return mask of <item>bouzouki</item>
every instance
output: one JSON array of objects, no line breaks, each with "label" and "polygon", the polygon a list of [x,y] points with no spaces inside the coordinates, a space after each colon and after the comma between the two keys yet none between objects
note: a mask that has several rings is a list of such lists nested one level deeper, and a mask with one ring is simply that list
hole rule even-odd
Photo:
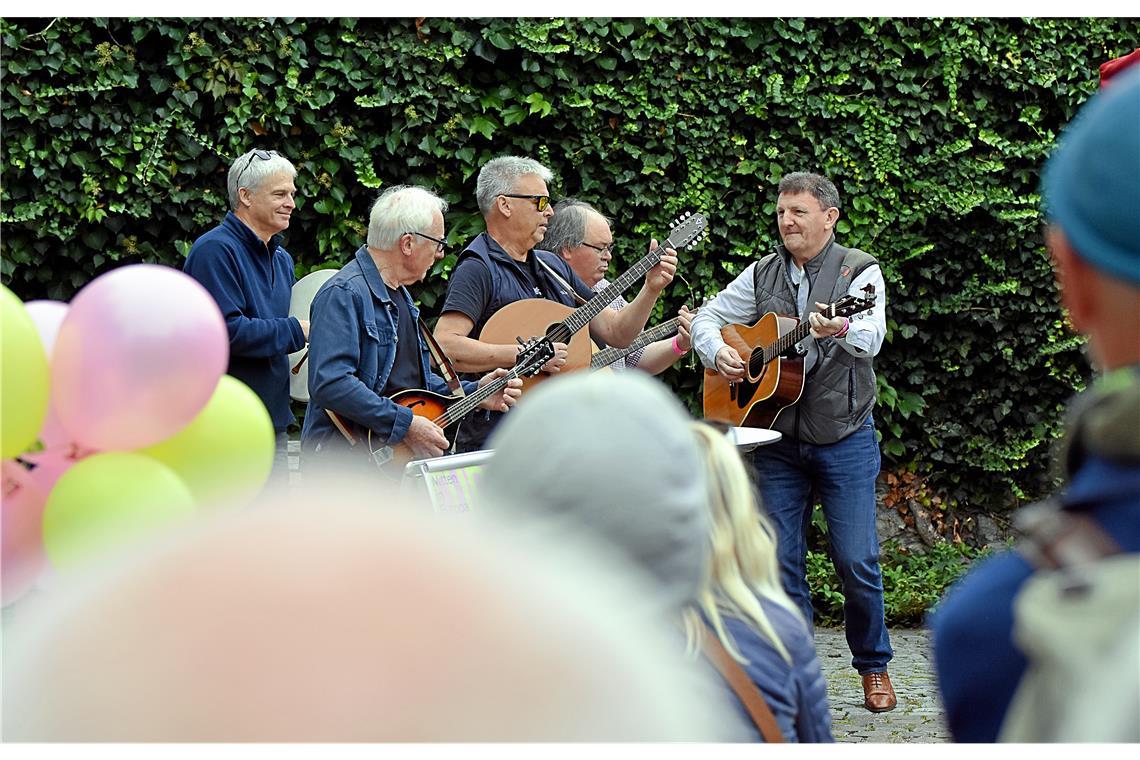
[{"label": "bouzouki", "polygon": [[[597,370],[608,367],[637,350],[678,333],[680,317],[674,317],[643,332],[626,348],[608,347],[604,349],[600,349],[593,354],[591,361],[591,369]],[[691,316],[695,316],[699,310],[690,311]]]},{"label": "bouzouki", "polygon": [[[660,262],[666,248],[680,250],[695,243],[706,229],[708,220],[701,214],[685,215],[672,227],[668,238],[657,248],[647,254],[630,269],[577,309],[543,298],[529,298],[509,304],[492,315],[485,324],[479,336],[480,341],[493,344],[515,344],[518,336],[544,336],[551,341],[568,344],[568,354],[561,373],[591,367],[591,342],[584,328],[616,298]],[[539,374],[524,378],[524,393],[548,375]]]},{"label": "bouzouki", "polygon": [[[540,371],[541,367],[556,354],[551,341],[545,338],[536,338],[524,344],[519,353],[516,364],[507,374],[493,380],[464,396],[446,396],[424,389],[407,389],[388,396],[394,402],[409,409],[417,416],[426,417],[439,426],[450,443],[450,449],[444,453],[453,453],[458,428],[463,419],[489,398],[506,387],[510,380],[530,376]],[[391,462],[401,466],[416,457],[406,444],[398,443],[389,447],[368,429],[366,437],[371,457],[380,466]],[[356,446],[361,440],[352,431],[344,418],[332,411],[328,411],[330,418],[351,445]]]},{"label": "bouzouki", "polygon": [[624,358],[631,353],[650,344],[678,333],[679,318],[675,317],[643,332],[626,348],[609,347],[601,349],[594,353],[591,359],[591,369],[600,369],[605,368]]},{"label": "bouzouki", "polygon": [[[804,388],[804,357],[795,352],[795,346],[810,335],[810,322],[768,311],[753,325],[728,324],[720,329],[725,342],[737,351],[746,364],[746,372],[743,381],[729,383],[714,369],[705,368],[703,387],[703,410],[705,418],[730,422],[735,426],[769,428],[783,410],[795,404],[801,396]],[[822,310],[821,314],[827,318],[848,317],[873,308],[875,301],[874,285],[863,288],[865,296],[861,298],[847,295]]]}]

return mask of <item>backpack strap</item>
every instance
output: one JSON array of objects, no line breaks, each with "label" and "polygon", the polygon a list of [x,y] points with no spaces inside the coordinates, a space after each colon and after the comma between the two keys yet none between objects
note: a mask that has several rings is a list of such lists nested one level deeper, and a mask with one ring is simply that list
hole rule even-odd
[{"label": "backpack strap", "polygon": [[728,683],[747,711],[766,743],[784,743],[785,740],[773,714],[760,691],[740,666],[725,649],[714,631],[706,624],[701,638],[704,654]]},{"label": "backpack strap", "polygon": [[1054,500],[1048,500],[1021,510],[1015,518],[1015,524],[1024,535],[1024,539],[1019,545],[1018,549],[1034,567],[1045,570],[1056,570],[1090,563],[1122,552],[1122,548],[1100,525],[1086,515],[1062,509],[1060,503]]}]

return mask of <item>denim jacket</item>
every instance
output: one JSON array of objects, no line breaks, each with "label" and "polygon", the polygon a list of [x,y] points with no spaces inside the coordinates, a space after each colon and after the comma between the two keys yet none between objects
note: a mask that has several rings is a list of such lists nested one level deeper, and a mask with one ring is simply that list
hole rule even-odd
[{"label": "denim jacket", "polygon": [[[305,453],[317,453],[334,441],[343,444],[343,438],[325,412],[328,408],[358,427],[357,433],[370,428],[387,446],[402,441],[412,421],[413,412],[385,397],[384,390],[396,359],[398,310],[366,247],[362,245],[353,260],[321,287],[310,306],[310,320],[308,385],[310,400],[302,432],[302,448]],[[421,335],[418,346],[423,376],[427,382],[427,390],[444,395],[450,394],[445,381],[430,370],[428,351]],[[405,287],[399,290],[407,302],[411,315],[417,319],[419,312]],[[467,392],[474,390],[478,383],[468,382],[463,385]]]}]

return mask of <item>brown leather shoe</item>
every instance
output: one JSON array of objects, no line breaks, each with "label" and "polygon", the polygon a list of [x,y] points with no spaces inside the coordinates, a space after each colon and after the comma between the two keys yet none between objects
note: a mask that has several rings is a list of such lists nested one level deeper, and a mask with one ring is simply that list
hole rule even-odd
[{"label": "brown leather shoe", "polygon": [[897,701],[889,676],[885,671],[880,673],[869,673],[862,676],[863,688],[865,696],[864,707],[871,712],[883,712],[892,710],[896,707]]}]

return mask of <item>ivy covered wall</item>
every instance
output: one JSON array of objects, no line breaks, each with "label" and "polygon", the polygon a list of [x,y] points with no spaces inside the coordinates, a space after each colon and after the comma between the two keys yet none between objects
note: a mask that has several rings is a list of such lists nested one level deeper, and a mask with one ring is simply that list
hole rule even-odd
[{"label": "ivy covered wall", "polygon": [[[1081,340],[1064,324],[1042,240],[1037,191],[1040,168],[1059,132],[1096,87],[1098,63],[1133,50],[1140,38],[1140,21],[1112,19],[548,19],[146,19],[2,19],[2,280],[22,298],[68,298],[102,270],[144,260],[178,266],[194,240],[225,213],[225,172],[232,158],[251,147],[276,148],[297,164],[300,199],[287,238],[299,272],[343,263],[363,240],[368,208],[381,187],[397,183],[429,184],[449,200],[448,239],[457,249],[482,227],[474,199],[475,175],[483,161],[506,152],[534,156],[554,170],[553,194],[591,200],[615,219],[615,275],[640,256],[650,235],[662,237],[677,212],[699,209],[711,218],[711,240],[682,256],[682,276],[662,300],[657,319],[714,292],[777,240],[774,185],[789,170],[818,170],[835,180],[844,202],[839,240],[877,255],[888,279],[889,338],[879,358],[880,425],[886,462],[918,497],[950,509],[957,503],[997,510],[1050,488],[1049,451],[1065,400],[1089,377]],[[690,360],[663,377],[695,410],[699,409],[700,371]],[[443,259],[417,293],[429,317],[436,316],[454,256]]]}]

